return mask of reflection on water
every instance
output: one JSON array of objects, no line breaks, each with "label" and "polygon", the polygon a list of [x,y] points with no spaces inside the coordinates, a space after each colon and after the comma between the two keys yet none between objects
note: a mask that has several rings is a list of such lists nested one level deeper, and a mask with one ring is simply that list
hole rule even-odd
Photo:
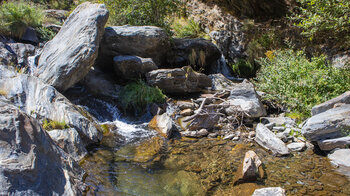
[{"label": "reflection on water", "polygon": [[[100,149],[87,158],[82,164],[88,175],[86,182],[90,187],[89,195],[187,195],[251,195],[256,188],[275,186],[280,186],[286,189],[288,195],[350,195],[350,184],[349,179],[335,172],[327,158],[316,155],[311,151],[296,153],[289,157],[279,158],[274,157],[255,145],[245,145],[219,140],[211,140],[207,139],[174,141],[167,142],[166,151],[163,144],[158,148],[152,145],[152,140],[159,140],[159,136],[154,138],[158,138],[135,144],[130,144],[125,147],[115,151]],[[260,182],[234,185],[235,174],[243,159],[244,153],[249,150],[254,150],[263,161],[265,172],[267,177]],[[144,146],[153,146],[149,149],[152,153],[148,152]],[[147,159],[140,159],[143,155]],[[139,148],[143,149],[140,154]]]}]

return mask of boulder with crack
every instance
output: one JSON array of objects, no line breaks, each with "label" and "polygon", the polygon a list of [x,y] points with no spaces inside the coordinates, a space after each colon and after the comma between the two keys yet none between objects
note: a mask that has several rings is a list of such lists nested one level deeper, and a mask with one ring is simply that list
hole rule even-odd
[{"label": "boulder with crack", "polygon": [[46,83],[53,86],[60,91],[64,91],[71,87],[85,77],[94,63],[97,57],[100,41],[104,32],[104,25],[106,24],[108,17],[108,12],[104,4],[93,4],[86,2],[77,7],[68,18],[57,35],[43,47],[43,51],[40,57],[37,69],[35,75],[40,78]]}]

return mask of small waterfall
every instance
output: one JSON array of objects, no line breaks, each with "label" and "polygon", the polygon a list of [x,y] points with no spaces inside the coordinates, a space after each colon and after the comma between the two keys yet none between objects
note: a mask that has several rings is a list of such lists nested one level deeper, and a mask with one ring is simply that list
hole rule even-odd
[{"label": "small waterfall", "polygon": [[232,71],[228,66],[225,59],[224,55],[221,55],[220,59],[218,61],[217,66],[218,64],[217,69],[217,73],[221,73],[222,74],[227,78],[231,80],[235,80],[238,79],[234,77],[232,73]]}]

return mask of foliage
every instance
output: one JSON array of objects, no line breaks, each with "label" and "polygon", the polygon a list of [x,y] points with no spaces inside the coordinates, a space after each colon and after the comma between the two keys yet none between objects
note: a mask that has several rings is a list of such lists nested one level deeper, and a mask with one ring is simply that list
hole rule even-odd
[{"label": "foliage", "polygon": [[108,8],[110,13],[109,22],[110,25],[127,25],[125,24],[134,25],[152,25],[167,28],[169,27],[169,23],[167,20],[170,15],[181,14],[183,10],[183,4],[181,0],[126,0],[99,0],[98,3],[104,3]]},{"label": "foliage", "polygon": [[350,0],[297,0],[298,3],[300,3],[299,12],[290,18],[297,22],[294,24],[299,27],[303,30],[303,34],[311,40],[315,39],[323,41],[332,40],[339,42],[348,47],[350,46]]},{"label": "foliage", "polygon": [[75,3],[73,0],[31,0],[35,3],[47,6],[49,9],[53,9],[66,10],[70,9]]},{"label": "foliage", "polygon": [[48,41],[52,39],[53,39],[53,38],[56,34],[56,33],[49,29],[45,27],[41,26],[42,27],[38,27],[37,26],[36,31],[38,34],[40,40],[44,41]]},{"label": "foliage", "polygon": [[350,69],[338,69],[328,65],[325,56],[312,57],[312,59],[308,59],[302,51],[296,51],[290,50],[279,50],[274,52],[273,58],[264,58],[260,60],[262,66],[260,71],[257,75],[257,80],[256,85],[259,90],[269,94],[266,98],[276,100],[282,104],[287,105],[292,112],[298,112],[305,117],[310,115],[311,108],[315,105],[324,102],[345,92],[350,88]]},{"label": "foliage", "polygon": [[30,3],[26,2],[5,2],[1,4],[0,11],[0,33],[5,35],[12,36],[16,38],[20,38],[25,32],[28,26],[37,27],[41,26],[43,18],[43,14],[42,9]]},{"label": "foliage", "polygon": [[56,121],[50,120],[45,119],[43,122],[42,127],[46,130],[48,131],[56,129],[66,129],[70,127],[65,123],[65,121],[60,122]]},{"label": "foliage", "polygon": [[142,81],[140,81],[136,82],[130,83],[123,87],[120,93],[119,100],[124,110],[132,111],[136,113],[137,114],[143,113],[149,104],[154,103],[160,103],[164,102],[166,97],[158,87],[153,87],[149,86]]},{"label": "foliage", "polygon": [[201,38],[210,39],[210,38],[203,30],[200,26],[199,23],[195,22],[193,19],[185,18],[176,18],[173,22],[171,26],[172,29],[175,37],[182,38]]},{"label": "foliage", "polygon": [[250,61],[243,59],[239,59],[237,62],[231,65],[234,72],[236,74],[240,76],[245,78],[249,78],[255,76],[256,69],[255,65],[250,62]]}]

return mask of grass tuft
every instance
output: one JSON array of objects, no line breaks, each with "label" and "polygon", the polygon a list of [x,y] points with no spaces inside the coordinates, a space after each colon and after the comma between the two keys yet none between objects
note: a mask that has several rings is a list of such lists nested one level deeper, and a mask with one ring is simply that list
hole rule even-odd
[{"label": "grass tuft", "polygon": [[66,129],[70,127],[65,123],[65,121],[60,122],[51,120],[46,120],[48,119],[44,120],[42,126],[45,130],[50,131],[56,129]]}]

